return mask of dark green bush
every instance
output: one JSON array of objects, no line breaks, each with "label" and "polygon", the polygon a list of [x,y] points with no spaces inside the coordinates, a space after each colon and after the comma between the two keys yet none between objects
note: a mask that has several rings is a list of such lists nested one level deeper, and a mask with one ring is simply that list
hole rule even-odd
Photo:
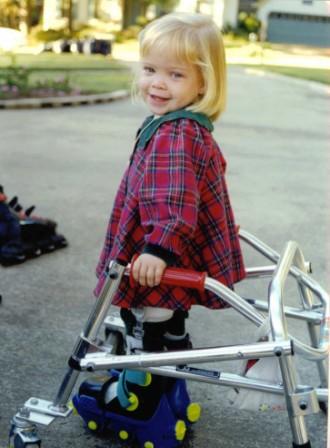
[{"label": "dark green bush", "polygon": [[253,14],[249,14],[244,12],[239,13],[238,22],[238,29],[244,33],[245,32],[246,34],[255,33],[257,34],[259,32],[261,24],[260,20]]},{"label": "dark green bush", "polygon": [[115,34],[115,41],[118,43],[125,42],[123,41],[131,39],[135,39],[137,38],[140,31],[141,31],[142,27],[138,25],[132,25],[127,28],[123,30],[116,33]]},{"label": "dark green bush", "polygon": [[31,38],[33,38],[41,42],[45,42],[46,43],[68,38],[70,37],[69,32],[65,28],[59,29],[53,29],[43,30],[41,26],[37,26],[32,29],[31,34]]}]

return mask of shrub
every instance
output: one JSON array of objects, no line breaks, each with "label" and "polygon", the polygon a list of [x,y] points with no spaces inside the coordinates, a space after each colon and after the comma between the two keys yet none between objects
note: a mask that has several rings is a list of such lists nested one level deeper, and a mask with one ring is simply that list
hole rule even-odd
[{"label": "shrub", "polygon": [[238,22],[238,29],[248,34],[253,33],[258,33],[260,29],[261,23],[259,19],[253,14],[248,14],[244,12],[239,13]]},{"label": "shrub", "polygon": [[25,67],[16,65],[14,55],[12,57],[11,65],[5,68],[0,71],[0,91],[1,93],[5,92],[26,93],[29,87],[29,78],[31,71]]},{"label": "shrub", "polygon": [[34,96],[57,96],[69,93],[76,93],[71,85],[69,76],[63,76],[56,78],[51,78],[43,80],[38,80],[33,83],[31,82],[30,77],[32,70],[16,64],[15,56],[11,56],[11,64],[7,67],[0,69],[0,98],[5,99]]},{"label": "shrub", "polygon": [[37,26],[32,29],[31,34],[31,38],[41,42],[45,42],[46,43],[68,38],[70,37],[69,32],[65,28],[59,29],[54,29],[42,30],[41,26]]},{"label": "shrub", "polygon": [[116,33],[115,36],[115,41],[118,43],[125,42],[123,41],[131,39],[135,39],[137,38],[140,31],[141,31],[142,27],[138,25],[132,25],[127,28],[123,30]]}]

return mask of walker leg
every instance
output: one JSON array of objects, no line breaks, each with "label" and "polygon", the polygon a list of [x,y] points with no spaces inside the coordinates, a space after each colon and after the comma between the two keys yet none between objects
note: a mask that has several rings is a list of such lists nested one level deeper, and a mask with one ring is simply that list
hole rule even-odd
[{"label": "walker leg", "polygon": [[[303,307],[310,310],[313,308],[313,299],[312,295],[311,290],[301,283],[299,281],[298,285],[299,289],[302,299]],[[317,360],[316,362],[319,374],[320,380],[320,387],[324,388],[328,388],[328,377],[327,364],[326,360]],[[319,339],[317,327],[320,325],[313,322],[308,322],[307,325],[310,337],[311,345],[316,348],[319,346]],[[307,275],[308,270],[301,265],[300,267]]]},{"label": "walker leg", "polygon": [[282,375],[284,388],[289,420],[292,432],[293,438],[293,447],[300,448],[307,448],[311,446],[308,436],[304,416],[302,415],[298,415],[295,410],[295,407],[292,401],[292,396],[296,393],[297,389],[297,380],[296,373],[292,358],[291,356],[281,356],[279,359]]},{"label": "walker leg", "polygon": [[114,293],[117,291],[119,284],[124,273],[125,267],[115,263],[111,263],[107,274],[107,278],[104,284],[101,292],[90,314],[82,334],[78,339],[72,354],[69,360],[69,368],[64,378],[53,402],[53,406],[57,408],[61,408],[66,406],[79,376],[79,361],[87,354],[89,347],[89,340],[96,340],[100,328],[104,321],[110,307]]}]

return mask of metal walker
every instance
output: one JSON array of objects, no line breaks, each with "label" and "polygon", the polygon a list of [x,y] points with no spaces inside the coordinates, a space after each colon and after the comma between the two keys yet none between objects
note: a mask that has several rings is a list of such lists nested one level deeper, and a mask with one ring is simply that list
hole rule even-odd
[{"label": "metal walker", "polygon": [[[116,355],[116,343],[108,344],[99,335],[101,329],[106,328],[106,333],[115,342],[117,337],[126,334],[120,317],[108,314],[112,299],[123,276],[130,274],[130,266],[124,267],[115,262],[110,262],[106,281],[98,300],[96,301],[68,362],[69,366],[53,401],[31,397],[13,418],[9,438],[9,448],[34,448],[42,446],[38,434],[37,425],[49,425],[58,417],[68,417],[72,410],[69,403],[73,389],[78,379],[80,372],[128,368],[176,378],[181,378],[218,385],[272,393],[284,395],[292,433],[293,447],[307,448],[311,447],[305,423],[306,416],[326,409],[328,400],[327,367],[329,336],[330,303],[328,294],[319,284],[310,277],[310,264],[306,262],[297,243],[291,241],[287,243],[281,255],[246,231],[240,230],[241,239],[272,262],[272,265],[248,268],[247,273],[248,278],[270,277],[268,301],[245,299],[217,281],[201,273],[174,268],[170,268],[165,271],[162,281],[166,283],[211,291],[258,327],[264,323],[265,317],[259,310],[269,313],[272,340],[251,344],[158,353],[143,353],[136,355]],[[271,384],[266,380],[256,380],[240,375],[190,367],[188,363],[198,363],[261,358],[276,357],[280,366],[283,384]],[[298,384],[296,368],[292,360],[296,353],[311,361],[316,362],[320,379],[320,388]],[[286,280],[289,275],[297,281],[302,305],[298,308],[285,306],[283,302],[283,292]],[[310,338],[310,345],[306,344],[290,335],[287,328],[287,317],[298,319],[306,322]]]}]

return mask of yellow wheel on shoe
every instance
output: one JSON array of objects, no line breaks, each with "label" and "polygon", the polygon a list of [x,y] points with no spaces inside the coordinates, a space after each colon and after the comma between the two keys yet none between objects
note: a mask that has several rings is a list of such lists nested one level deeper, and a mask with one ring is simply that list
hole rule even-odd
[{"label": "yellow wheel on shoe", "polygon": [[152,442],[148,441],[144,443],[144,448],[154,448],[154,444]]},{"label": "yellow wheel on shoe", "polygon": [[76,416],[79,415],[79,414],[72,401],[71,400],[68,404],[68,408],[71,409],[72,409],[72,415]]},{"label": "yellow wheel on shoe", "polygon": [[89,421],[87,425],[90,430],[95,431],[98,429],[98,425],[95,421],[91,420],[92,421]]},{"label": "yellow wheel on shoe", "polygon": [[131,404],[125,409],[128,411],[134,411],[138,408],[139,404],[139,400],[137,396],[133,393],[130,393],[129,397],[128,399]]},{"label": "yellow wheel on shoe", "polygon": [[143,386],[146,387],[150,385],[152,381],[152,376],[150,372],[146,372],[145,382],[144,382]]},{"label": "yellow wheel on shoe", "polygon": [[201,407],[199,403],[190,403],[187,408],[186,413],[187,411],[187,417],[189,421],[189,422],[193,423],[197,422],[200,418],[201,412]]},{"label": "yellow wheel on shoe", "polygon": [[122,440],[127,440],[129,437],[129,433],[127,431],[123,430],[122,429],[119,433],[119,438]]},{"label": "yellow wheel on shoe", "polygon": [[184,439],[186,432],[186,425],[184,421],[182,420],[178,420],[175,426],[175,434],[176,440],[181,441]]}]

